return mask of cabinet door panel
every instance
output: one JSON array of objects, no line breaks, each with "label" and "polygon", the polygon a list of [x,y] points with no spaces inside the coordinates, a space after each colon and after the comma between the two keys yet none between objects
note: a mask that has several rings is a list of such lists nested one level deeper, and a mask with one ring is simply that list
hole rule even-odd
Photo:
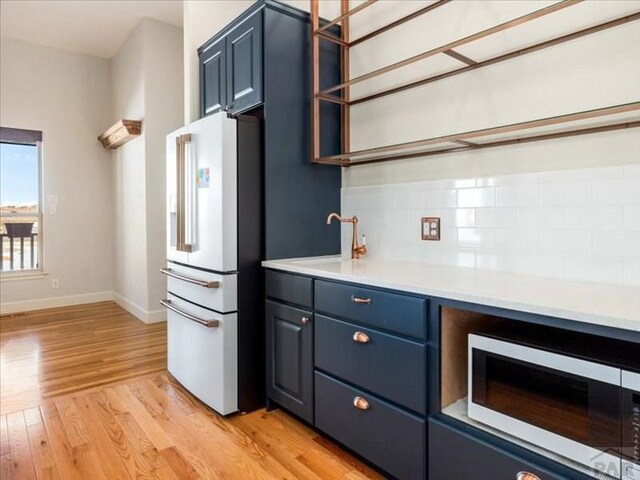
[{"label": "cabinet door panel", "polygon": [[226,82],[227,72],[226,57],[227,53],[226,48],[226,38],[222,38],[210,46],[200,54],[200,71],[201,93],[201,117],[226,109],[227,97],[227,87]]},{"label": "cabinet door panel", "polygon": [[231,31],[227,38],[227,98],[230,113],[238,113],[246,110],[262,102],[262,10],[248,18]]},{"label": "cabinet door panel", "polygon": [[312,314],[307,311],[268,301],[266,305],[268,370],[267,375],[267,388],[269,397],[306,421],[313,422],[313,381],[312,346],[313,334]]}]

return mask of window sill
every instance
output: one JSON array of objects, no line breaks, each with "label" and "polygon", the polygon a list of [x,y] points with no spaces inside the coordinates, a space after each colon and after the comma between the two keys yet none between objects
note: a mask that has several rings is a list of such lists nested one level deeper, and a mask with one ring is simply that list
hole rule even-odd
[{"label": "window sill", "polygon": [[4,271],[0,273],[0,282],[2,283],[6,282],[23,281],[34,280],[44,278],[49,274],[43,271],[23,272],[8,272]]}]

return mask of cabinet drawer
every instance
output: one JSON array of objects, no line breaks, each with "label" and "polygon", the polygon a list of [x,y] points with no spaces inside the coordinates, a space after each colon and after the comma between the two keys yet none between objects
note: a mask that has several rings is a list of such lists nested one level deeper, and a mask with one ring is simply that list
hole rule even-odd
[{"label": "cabinet drawer", "polygon": [[371,289],[316,280],[315,287],[315,307],[318,311],[343,318],[357,321],[370,326],[426,340],[426,300],[414,297],[389,293]]},{"label": "cabinet drawer", "polygon": [[435,441],[429,442],[429,480],[475,480],[480,479],[517,480],[519,472],[528,472],[538,476],[542,480],[563,480],[570,478],[578,480],[589,478],[572,470],[571,477],[558,475],[472,437],[435,421],[429,419],[428,426],[428,436]]},{"label": "cabinet drawer", "polygon": [[332,374],[422,414],[426,414],[426,345],[391,335],[322,316],[317,315],[315,329],[315,366]]},{"label": "cabinet drawer", "polygon": [[[426,440],[425,421],[383,401],[362,392],[319,372],[315,372],[316,427],[323,431],[390,474],[400,479],[425,479],[425,458]],[[360,409],[353,405],[357,396],[367,401],[368,409]]]},{"label": "cabinet drawer", "polygon": [[266,293],[267,297],[278,300],[307,307],[312,307],[313,299],[313,281],[311,278],[268,270],[266,272]]},{"label": "cabinet drawer", "polygon": [[237,274],[222,275],[204,271],[173,263],[168,263],[166,268],[161,271],[167,276],[167,290],[172,293],[204,307],[222,313],[233,312],[237,310]]}]

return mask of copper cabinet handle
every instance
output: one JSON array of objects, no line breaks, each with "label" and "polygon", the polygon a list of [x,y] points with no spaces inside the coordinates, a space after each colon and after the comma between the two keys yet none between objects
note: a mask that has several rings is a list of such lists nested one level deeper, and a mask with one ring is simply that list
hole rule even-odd
[{"label": "copper cabinet handle", "polygon": [[372,302],[373,301],[369,298],[361,298],[357,297],[354,295],[351,296],[351,301],[357,304],[371,304]]},{"label": "copper cabinet handle", "polygon": [[524,472],[519,472],[516,477],[516,480],[541,480],[540,477],[532,473],[522,471]]},{"label": "copper cabinet handle", "polygon": [[304,315],[301,319],[301,323],[304,325],[308,324],[310,322],[310,318],[305,316]]},{"label": "copper cabinet handle", "polygon": [[360,331],[356,331],[353,335],[353,337],[352,338],[354,342],[362,344],[370,343],[370,339],[366,333]]},{"label": "copper cabinet handle", "polygon": [[368,402],[365,398],[358,396],[356,396],[353,401],[353,406],[358,409],[361,410],[367,410],[371,407],[370,406]]}]

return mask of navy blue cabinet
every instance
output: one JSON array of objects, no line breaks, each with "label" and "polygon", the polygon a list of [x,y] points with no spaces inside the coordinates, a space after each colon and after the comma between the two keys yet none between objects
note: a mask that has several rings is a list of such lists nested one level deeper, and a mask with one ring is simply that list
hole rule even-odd
[{"label": "navy blue cabinet", "polygon": [[268,300],[266,304],[267,342],[267,395],[272,399],[309,423],[313,423],[313,325],[311,312],[272,302]]},{"label": "navy blue cabinet", "polygon": [[207,43],[199,50],[201,95],[201,117],[223,110],[233,114],[238,114],[257,106],[263,101],[262,92],[262,66],[263,58],[262,47],[263,13],[260,9],[240,21],[227,33]]},{"label": "navy blue cabinet", "polygon": [[226,108],[227,103],[226,48],[227,40],[224,36],[206,47],[200,54],[200,81],[202,86],[201,97],[201,112],[203,116],[215,113]]},{"label": "navy blue cabinet", "polygon": [[262,50],[262,11],[258,11],[243,21],[227,35],[227,104],[229,113],[239,113],[254,107],[262,102],[262,63],[263,59]]},{"label": "navy blue cabinet", "polygon": [[[337,226],[329,227],[324,223],[329,212],[340,211],[341,168],[336,166],[311,164],[311,80],[310,19],[308,13],[274,0],[258,0],[246,11],[198,49],[200,69],[200,115],[204,116],[223,111],[232,116],[242,113],[260,118],[263,129],[264,184],[262,193],[264,201],[263,218],[264,239],[263,258],[272,259],[336,254],[340,252],[340,230]],[[340,106],[324,102],[321,113],[322,147],[323,155],[339,153],[341,141],[341,123]],[[321,42],[321,83],[327,86],[340,83],[340,46],[327,42]],[[339,36],[339,26],[333,26],[330,33]]]}]

